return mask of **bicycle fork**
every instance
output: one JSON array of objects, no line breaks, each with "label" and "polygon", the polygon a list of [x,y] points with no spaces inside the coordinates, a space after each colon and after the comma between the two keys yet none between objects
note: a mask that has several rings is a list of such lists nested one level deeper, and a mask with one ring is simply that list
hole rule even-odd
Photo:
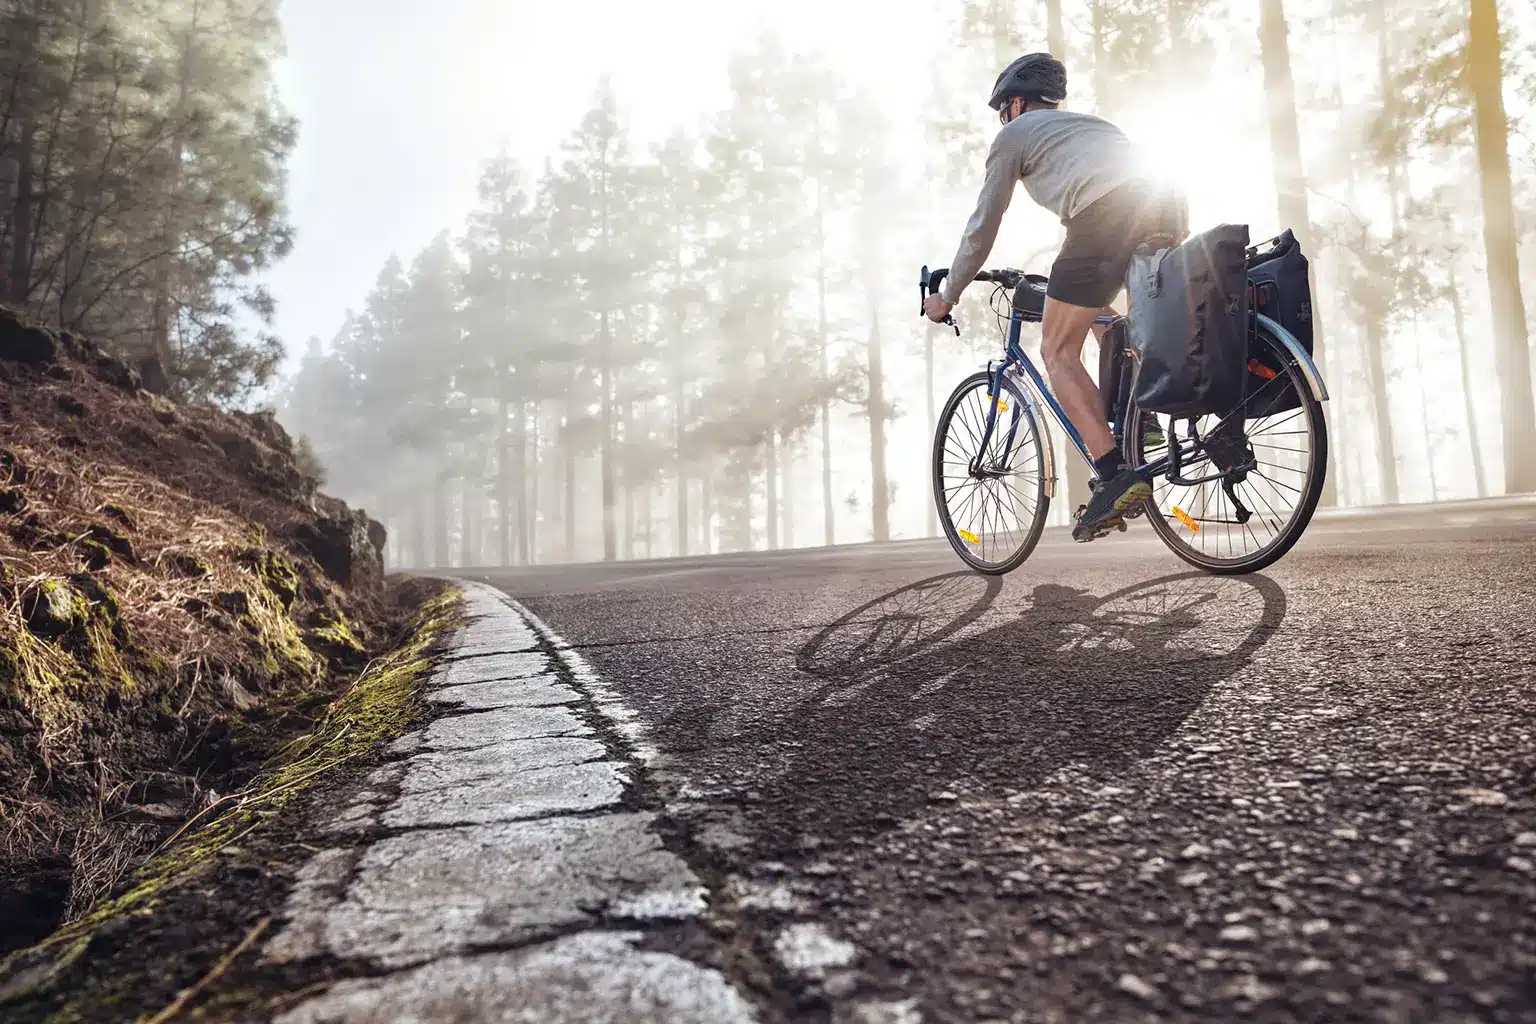
[{"label": "bicycle fork", "polygon": [[[987,367],[990,379],[988,395],[989,402],[978,451],[969,468],[973,477],[1006,475],[1011,469],[1010,462],[1023,412],[1005,406],[1003,380],[1010,373],[1017,386],[1016,399],[1020,396],[1027,405],[1042,455],[1046,499],[1054,498],[1056,490],[1056,476],[1053,440],[1044,411],[1032,389],[1008,360],[989,363]],[[996,467],[988,468],[983,465],[995,430],[999,411],[1012,411],[1000,462]]]}]

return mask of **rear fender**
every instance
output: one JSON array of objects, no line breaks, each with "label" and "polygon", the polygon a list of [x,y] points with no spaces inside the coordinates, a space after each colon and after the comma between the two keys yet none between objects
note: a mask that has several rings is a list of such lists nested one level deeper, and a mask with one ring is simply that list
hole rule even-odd
[{"label": "rear fender", "polygon": [[1278,340],[1296,362],[1314,398],[1320,402],[1327,402],[1329,397],[1325,382],[1313,359],[1306,351],[1298,339],[1274,320],[1261,314],[1257,314],[1257,319],[1260,326]]}]

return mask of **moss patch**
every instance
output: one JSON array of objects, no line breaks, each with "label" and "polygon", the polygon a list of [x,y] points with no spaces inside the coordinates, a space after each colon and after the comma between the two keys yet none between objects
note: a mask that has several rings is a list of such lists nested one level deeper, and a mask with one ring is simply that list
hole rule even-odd
[{"label": "moss patch", "polygon": [[[191,881],[220,885],[222,855],[259,841],[305,793],[376,752],[426,715],[428,708],[420,690],[431,668],[430,650],[460,621],[460,596],[454,589],[430,599],[413,619],[401,644],[377,660],[325,709],[311,729],[274,755],[248,787],[214,802],[186,824],[132,876],[120,892],[34,946],[0,960],[0,1017],[20,1019],[77,1020],[100,1016],[103,1007],[118,1007],[110,1016],[130,1018],[143,1010],[144,993],[165,987],[166,977],[195,968],[196,964],[144,964],[155,976],[135,975],[110,962],[112,957],[139,948],[142,936],[164,936],[184,926],[184,908],[166,909],[170,897],[204,891],[206,886],[187,886]],[[222,948],[197,951],[197,956],[217,958],[239,943],[240,934],[221,937]]]}]

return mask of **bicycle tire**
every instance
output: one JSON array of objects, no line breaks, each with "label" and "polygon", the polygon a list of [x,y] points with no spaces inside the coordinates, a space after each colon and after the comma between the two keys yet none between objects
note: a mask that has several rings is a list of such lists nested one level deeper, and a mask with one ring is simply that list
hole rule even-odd
[{"label": "bicycle tire", "polygon": [[[961,459],[967,462],[977,454],[974,450],[967,451],[962,440],[950,444],[949,433],[959,414],[974,448],[978,448],[980,439],[965,418],[966,399],[981,389],[982,410],[990,406],[991,373],[980,371],[963,380],[947,400],[938,420],[933,450],[932,480],[934,501],[947,539],[965,564],[985,575],[1003,575],[1015,569],[1027,559],[1037,545],[1048,518],[1050,500],[1046,492],[1044,440],[1030,402],[1018,384],[1004,376],[1001,384],[1010,396],[1011,429],[1033,443],[1033,499],[1032,521],[1020,532],[1021,542],[1008,556],[998,561],[985,558],[985,515],[982,521],[982,533],[971,533],[972,541],[962,537],[961,531],[974,524],[957,525],[947,496],[957,497],[964,482],[946,488],[946,462],[949,477],[954,479]],[[998,430],[1002,428],[1004,420],[999,415]],[[984,485],[978,481],[975,490],[980,491]],[[995,444],[998,438],[995,433],[990,444]]]},{"label": "bicycle tire", "polygon": [[[1327,426],[1321,403],[1312,393],[1300,368],[1286,350],[1261,326],[1256,334],[1259,342],[1268,347],[1272,365],[1283,365],[1290,387],[1295,389],[1300,404],[1296,410],[1281,414],[1287,416],[1295,414],[1306,427],[1311,449],[1311,458],[1300,493],[1300,500],[1283,527],[1265,544],[1241,557],[1219,558],[1194,549],[1179,533],[1184,524],[1157,506],[1157,481],[1154,481],[1154,498],[1147,501],[1145,518],[1167,547],[1185,562],[1209,573],[1221,575],[1238,575],[1260,571],[1275,563],[1295,545],[1307,528],[1323,491],[1327,469],[1328,443]],[[1143,430],[1127,430],[1123,448],[1127,461],[1139,466],[1150,460],[1143,449]],[[1126,423],[1139,424],[1141,413],[1132,398]],[[1171,436],[1169,423],[1164,432]]]}]

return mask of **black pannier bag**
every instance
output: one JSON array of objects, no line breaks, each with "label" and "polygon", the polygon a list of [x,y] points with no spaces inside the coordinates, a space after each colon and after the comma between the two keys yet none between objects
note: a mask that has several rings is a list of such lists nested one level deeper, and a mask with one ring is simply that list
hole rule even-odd
[{"label": "black pannier bag", "polygon": [[1245,394],[1249,315],[1245,265],[1249,234],[1247,225],[1222,225],[1192,237],[1177,247],[1152,251],[1145,245],[1134,256],[1127,276],[1130,310],[1130,344],[1138,364],[1134,389],[1136,401],[1141,410],[1177,416],[1226,415],[1239,405]]},{"label": "black pannier bag", "polygon": [[[1313,320],[1308,261],[1291,229],[1260,246],[1247,260],[1252,306],[1255,312],[1271,318],[1296,338],[1310,356],[1314,347]],[[1289,377],[1280,380],[1285,368],[1277,363],[1277,357],[1265,345],[1249,353],[1247,393],[1253,399],[1247,412],[1249,418],[1273,415],[1300,407],[1300,397]]]}]

